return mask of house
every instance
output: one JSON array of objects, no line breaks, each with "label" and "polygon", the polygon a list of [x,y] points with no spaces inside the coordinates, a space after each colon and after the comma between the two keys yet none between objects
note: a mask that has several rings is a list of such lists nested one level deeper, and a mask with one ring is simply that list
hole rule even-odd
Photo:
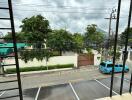
[{"label": "house", "polygon": [[[7,48],[9,47],[13,47],[13,43],[0,43],[0,47],[3,47],[1,48],[0,49],[0,55],[4,56],[2,55],[8,55],[13,53],[14,52],[13,48]],[[27,45],[24,43],[17,43],[17,49],[21,49],[26,47]],[[5,47],[5,48],[4,49],[4,47]]]},{"label": "house", "polygon": [[[127,52],[128,50],[127,61],[132,61],[132,48],[129,46],[128,45]],[[124,48],[120,50],[121,56],[120,55],[120,60],[123,60],[124,56],[122,55],[124,55],[125,47]]]}]

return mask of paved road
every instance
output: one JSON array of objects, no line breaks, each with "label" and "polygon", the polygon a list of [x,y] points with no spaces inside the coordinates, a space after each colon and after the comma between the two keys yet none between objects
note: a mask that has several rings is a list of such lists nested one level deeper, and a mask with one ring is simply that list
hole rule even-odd
[{"label": "paved road", "polygon": [[[77,81],[86,80],[90,80],[97,77],[106,77],[107,75],[105,76],[98,71],[97,66],[96,68],[94,67],[90,68],[86,68],[75,70],[66,71],[53,73],[45,74],[44,73],[29,75],[23,75],[21,76],[22,84],[24,89],[36,87],[40,86],[44,86],[56,84],[68,83],[70,81]],[[10,77],[0,77],[0,80],[13,80],[17,78],[13,76],[8,76]],[[12,87],[14,83],[11,83],[11,85]]]},{"label": "paved road", "polygon": [[[22,76],[22,82],[23,88],[24,100],[91,100],[104,97],[105,96],[109,96],[110,75],[107,75],[101,74],[97,68],[86,69],[84,68],[85,69],[73,70],[64,72],[60,73],[61,72],[56,73],[44,74],[43,73],[39,74]],[[120,79],[121,74],[116,74],[117,78],[114,79],[114,91],[113,93],[114,95],[119,93]],[[126,81],[125,79],[125,88],[123,92],[127,92],[128,90],[129,83],[128,78],[130,77],[130,73],[126,73],[124,77],[128,80]],[[10,85],[0,84],[0,88],[2,89],[12,87],[17,87],[17,83],[10,83]],[[8,92],[6,91],[5,93],[0,93],[0,95],[2,94],[2,97],[9,95],[18,94],[18,91],[12,91]],[[16,78],[17,77],[11,76],[9,77],[1,77],[0,80],[12,80]],[[18,98],[14,98],[12,99],[7,99],[10,100],[18,100]]]},{"label": "paved road", "polygon": [[[59,73],[61,72],[47,74],[41,73],[42,74],[27,75],[21,76],[22,81],[22,85],[23,89],[34,88],[40,86],[48,86],[52,85],[61,84],[72,82],[87,80],[97,79],[110,77],[110,75],[105,74],[107,75],[105,75],[99,72],[100,71],[96,68],[92,68],[88,69],[89,68],[83,68],[85,69],[74,70],[63,72]],[[17,78],[13,76],[8,76],[10,77],[0,77],[0,80],[4,81],[5,80],[14,80]],[[10,88],[9,86],[16,87],[17,85],[17,83],[10,83],[7,88],[9,87]],[[126,73],[126,78],[130,78],[130,72],[128,73]],[[0,87],[3,87],[1,88],[5,87],[5,84],[1,84]],[[116,76],[121,76],[121,74],[116,74]]]},{"label": "paved road", "polygon": [[[45,86],[39,87],[28,89],[23,90],[23,94],[24,100],[93,100],[109,96],[110,86],[110,79],[111,79],[110,77],[108,78],[97,79],[84,81],[76,82],[71,82],[63,84],[49,86]],[[113,95],[119,95],[120,79],[119,75],[118,77],[115,77],[114,80]],[[129,89],[129,81],[124,81],[124,84],[123,93],[127,93]],[[12,93],[4,93],[1,97],[3,97],[11,94]],[[17,98],[13,98],[11,99],[5,99],[8,100],[20,100]],[[13,95],[13,93],[17,93],[16,92],[12,92]]]}]

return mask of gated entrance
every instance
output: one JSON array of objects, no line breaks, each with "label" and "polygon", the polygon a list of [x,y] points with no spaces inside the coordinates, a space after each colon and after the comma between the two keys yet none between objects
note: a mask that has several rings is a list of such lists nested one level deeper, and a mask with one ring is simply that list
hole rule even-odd
[{"label": "gated entrance", "polygon": [[90,65],[93,65],[94,63],[94,55],[92,54],[79,54],[78,57],[78,67]]}]

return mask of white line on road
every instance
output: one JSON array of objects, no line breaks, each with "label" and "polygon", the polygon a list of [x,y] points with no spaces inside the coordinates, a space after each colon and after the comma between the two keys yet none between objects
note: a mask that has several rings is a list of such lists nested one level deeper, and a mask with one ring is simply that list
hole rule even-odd
[{"label": "white line on road", "polygon": [[6,91],[3,91],[0,95],[0,97],[6,93]]},{"label": "white line on road", "polygon": [[[130,80],[126,78],[124,78],[125,81],[130,82]],[[121,79],[122,78],[118,76],[114,76],[116,77]]]},{"label": "white line on road", "polygon": [[[97,82],[109,90],[111,89],[108,87],[107,86],[96,79],[94,80]],[[118,93],[112,90],[113,93],[117,95],[120,95]]]},{"label": "white line on road", "polygon": [[76,96],[77,100],[81,100],[80,99],[75,90],[71,83],[69,83],[70,87],[71,87],[73,92],[75,95]]},{"label": "white line on road", "polygon": [[38,100],[38,98],[40,91],[41,87],[39,87],[36,95],[35,100]]}]

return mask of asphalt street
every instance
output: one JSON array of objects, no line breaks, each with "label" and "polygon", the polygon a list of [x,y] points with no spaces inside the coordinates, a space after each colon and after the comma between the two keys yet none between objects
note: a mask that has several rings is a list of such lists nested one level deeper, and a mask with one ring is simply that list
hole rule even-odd
[{"label": "asphalt street", "polygon": [[[60,73],[40,74],[28,75],[21,76],[22,79],[23,93],[24,100],[92,100],[100,98],[109,96],[110,82],[110,75],[100,73],[97,67],[93,69],[84,69],[68,71]],[[113,95],[117,95],[119,94],[120,84],[121,74],[117,73],[119,74],[115,74],[113,90]],[[123,93],[128,93],[129,87],[129,82],[131,70],[129,73],[125,73],[125,78],[124,82]],[[18,90],[14,90],[10,91],[1,91],[0,94],[0,98],[6,97],[9,96],[18,95]],[[16,88],[17,86],[17,82],[14,82],[7,85],[8,84],[0,84],[0,89]],[[0,81],[2,81],[13,80],[17,78],[14,76],[11,76],[7,77],[0,77]],[[19,100],[19,98],[18,97],[14,97],[16,98],[4,99],[7,100]]]},{"label": "asphalt street", "polygon": [[[45,86],[35,88],[27,89],[23,90],[23,94],[24,100],[93,100],[104,97],[108,97],[109,96],[110,82],[110,78],[103,78],[101,79],[97,79],[85,81],[75,82],[71,82],[64,84],[48,86],[43,87]],[[114,78],[113,95],[117,95],[119,94],[120,84],[120,77],[116,77]],[[1,91],[0,95],[1,93],[0,98],[3,97],[9,96],[13,94],[18,94],[18,91],[9,91],[11,92],[6,92],[2,94],[2,92]],[[124,83],[123,93],[128,93],[129,87],[129,81],[127,80],[125,80]],[[13,98],[11,99],[5,99],[8,100],[19,100],[19,98]]]}]

